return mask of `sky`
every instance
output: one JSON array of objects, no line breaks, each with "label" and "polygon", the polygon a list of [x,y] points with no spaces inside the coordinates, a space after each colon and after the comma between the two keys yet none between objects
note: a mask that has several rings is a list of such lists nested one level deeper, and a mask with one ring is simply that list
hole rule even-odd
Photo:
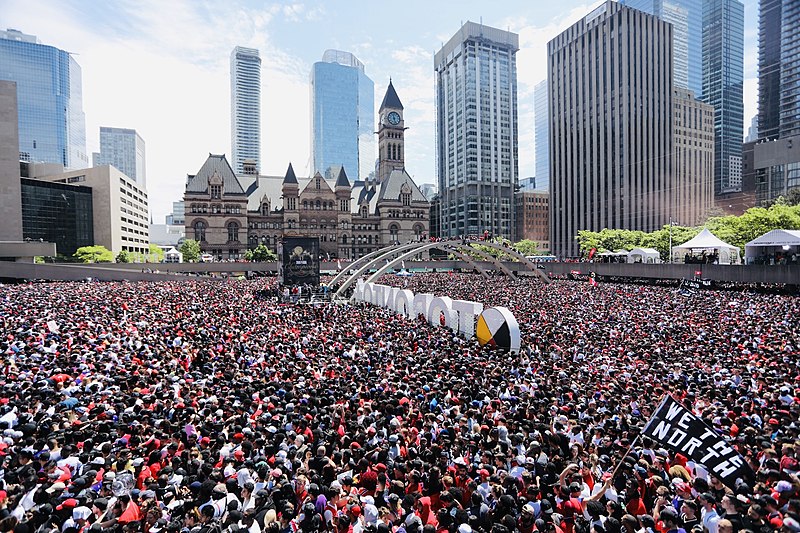
[{"label": "sky", "polygon": [[[468,19],[520,34],[520,49],[516,56],[518,75],[519,178],[535,176],[533,86],[546,77],[546,43],[600,4],[601,0],[495,0],[410,0],[382,2],[356,0],[279,2],[243,0],[0,0],[0,26],[36,35],[42,43],[70,51],[82,68],[83,104],[86,117],[87,153],[99,151],[99,127],[104,126],[136,129],[146,143],[147,187],[153,221],[162,224],[174,202],[182,199],[186,175],[197,173],[209,153],[230,155],[230,54],[235,45],[258,48],[262,58],[262,174],[283,176],[290,161],[298,175],[310,175],[310,118],[309,73],[327,48],[353,52],[365,65],[367,75],[375,82],[375,105],[380,105],[390,77],[403,104],[406,133],[406,168],[418,184],[436,182],[433,56]],[[745,0],[745,135],[757,108],[757,0]]]}]

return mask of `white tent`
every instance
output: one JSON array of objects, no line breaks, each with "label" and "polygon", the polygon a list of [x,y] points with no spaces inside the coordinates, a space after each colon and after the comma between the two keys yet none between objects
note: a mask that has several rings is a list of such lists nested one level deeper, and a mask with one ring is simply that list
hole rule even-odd
[{"label": "white tent", "polygon": [[164,262],[169,263],[183,263],[183,254],[174,247],[169,247],[164,253]]},{"label": "white tent", "polygon": [[745,244],[745,259],[748,264],[758,263],[763,264],[774,264],[777,262],[792,263],[792,256],[797,257],[800,253],[800,230],[790,230],[776,229],[768,232]]},{"label": "white tent", "polygon": [[648,264],[661,263],[660,254],[657,250],[650,248],[633,248],[627,255],[627,263],[646,263]]},{"label": "white tent", "polygon": [[698,235],[686,242],[678,246],[674,246],[671,251],[674,262],[685,262],[687,254],[695,259],[694,263],[699,259],[712,257],[716,254],[718,258],[714,262],[718,264],[741,264],[739,248],[726,243],[714,235],[709,230],[704,228]]}]

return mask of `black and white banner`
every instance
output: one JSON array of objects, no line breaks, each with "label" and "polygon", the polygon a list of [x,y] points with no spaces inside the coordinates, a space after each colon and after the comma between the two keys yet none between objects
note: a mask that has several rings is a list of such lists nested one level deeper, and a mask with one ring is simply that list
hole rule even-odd
[{"label": "black and white banner", "polygon": [[701,464],[727,487],[735,490],[737,478],[753,483],[755,474],[744,458],[720,435],[690,411],[677,402],[671,395],[667,395],[661,403],[643,430],[642,435],[650,438],[664,446],[668,447]]}]

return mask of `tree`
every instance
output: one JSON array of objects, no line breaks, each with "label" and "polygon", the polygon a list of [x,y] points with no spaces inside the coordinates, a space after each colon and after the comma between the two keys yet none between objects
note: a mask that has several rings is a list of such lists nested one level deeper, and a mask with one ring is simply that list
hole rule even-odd
[{"label": "tree", "polygon": [[131,257],[128,251],[123,250],[118,253],[118,254],[116,258],[116,262],[119,263],[130,263],[131,261]]},{"label": "tree", "polygon": [[536,255],[540,255],[542,252],[538,250],[538,243],[535,241],[527,239],[523,239],[513,245],[516,250],[521,254],[525,256]]},{"label": "tree", "polygon": [[114,257],[112,252],[103,246],[99,245],[95,245],[93,246],[87,246],[78,248],[74,254],[73,254],[75,258],[84,263],[114,262]]},{"label": "tree", "polygon": [[183,255],[184,261],[189,262],[195,262],[199,259],[200,255],[200,247],[199,243],[195,240],[191,239],[187,239],[182,243],[180,247],[180,251]]},{"label": "tree", "polygon": [[[256,248],[252,250],[248,250],[245,255],[245,259],[252,261],[258,262],[273,261],[277,260],[277,255],[269,248],[265,244],[261,243]],[[248,257],[248,252],[250,252]]]},{"label": "tree", "polygon": [[151,243],[149,246],[149,256],[148,258],[149,262],[155,262],[159,263],[163,261],[164,257],[164,253],[163,249],[159,246],[155,244]]}]

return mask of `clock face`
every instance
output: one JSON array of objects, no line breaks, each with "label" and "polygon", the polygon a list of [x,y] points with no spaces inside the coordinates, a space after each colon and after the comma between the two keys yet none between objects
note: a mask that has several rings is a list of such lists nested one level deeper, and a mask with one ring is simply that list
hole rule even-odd
[{"label": "clock face", "polygon": [[387,119],[390,124],[395,125],[399,124],[399,123],[401,119],[400,115],[396,112],[392,111],[387,115]]}]

